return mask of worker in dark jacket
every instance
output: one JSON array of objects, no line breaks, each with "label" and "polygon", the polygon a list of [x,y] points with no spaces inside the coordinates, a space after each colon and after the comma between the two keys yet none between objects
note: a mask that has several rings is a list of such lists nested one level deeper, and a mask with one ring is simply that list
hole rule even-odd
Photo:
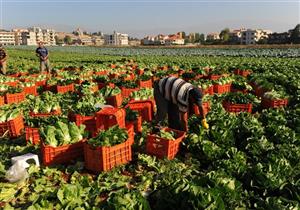
[{"label": "worker in dark jacket", "polygon": [[202,126],[206,129],[210,128],[209,127],[208,123],[207,123],[203,112],[202,101],[203,94],[199,88],[192,85],[179,78],[173,77],[166,77],[154,83],[154,96],[157,107],[157,112],[156,119],[159,125],[163,121],[165,120],[168,114],[168,119],[169,127],[174,129],[186,131],[187,127],[187,119],[186,114],[188,110],[191,103],[195,103],[199,107],[200,115],[202,122]]},{"label": "worker in dark jacket", "polygon": [[0,73],[4,75],[6,74],[6,64],[8,56],[5,50],[2,45],[1,43],[0,46]]},{"label": "worker in dark jacket", "polygon": [[51,73],[49,58],[49,53],[46,47],[45,47],[43,42],[39,42],[39,46],[36,50],[36,54],[38,58],[39,56],[40,64],[40,71],[42,72],[46,70],[49,73]]}]

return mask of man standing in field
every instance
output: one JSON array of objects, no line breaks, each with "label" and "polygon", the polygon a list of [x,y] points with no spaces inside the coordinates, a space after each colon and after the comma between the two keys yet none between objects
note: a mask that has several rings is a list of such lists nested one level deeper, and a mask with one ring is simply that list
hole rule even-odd
[{"label": "man standing in field", "polygon": [[45,48],[43,42],[39,42],[39,46],[36,50],[36,54],[40,59],[40,70],[41,72],[45,71],[45,68],[49,74],[50,72],[50,63],[48,58],[49,56],[48,50]]},{"label": "man standing in field", "polygon": [[2,45],[1,43],[0,46],[0,73],[4,75],[6,74],[6,63],[8,56],[5,50]]}]

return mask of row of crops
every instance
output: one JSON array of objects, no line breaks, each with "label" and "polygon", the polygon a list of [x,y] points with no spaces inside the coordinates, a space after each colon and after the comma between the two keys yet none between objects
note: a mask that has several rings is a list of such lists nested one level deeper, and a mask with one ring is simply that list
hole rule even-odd
[{"label": "row of crops", "polygon": [[[0,77],[0,161],[0,207],[7,209],[184,209],[300,209],[300,106],[300,60],[296,58],[199,57],[195,56],[117,56],[58,52],[54,51],[50,52],[53,69],[53,76],[38,71],[35,55],[29,51],[9,50],[10,57],[8,75]],[[204,129],[201,125],[201,121],[196,114],[200,111],[192,105],[187,115],[188,121],[188,132],[181,132],[167,128],[157,129],[154,119],[155,109],[152,85],[155,80],[169,75],[180,77],[201,88],[205,94],[203,102],[209,129]],[[16,182],[7,172],[12,164],[10,158],[29,153],[38,154],[41,167],[31,164],[22,180]]]},{"label": "row of crops", "polygon": [[[255,58],[264,57],[278,57],[289,58],[293,57],[296,58],[300,56],[300,52],[299,48],[270,48],[263,48],[259,49],[255,48],[244,48],[240,49],[224,48],[218,48],[214,49],[210,48],[163,48],[111,48],[103,47],[99,48],[95,47],[85,47],[77,46],[59,47],[57,46],[48,48],[54,51],[76,53],[85,53],[103,55],[137,56],[145,55],[152,56],[150,55],[169,56],[210,56],[214,57],[218,56],[241,57],[257,57]],[[9,48],[16,49],[21,49],[34,50],[34,47],[26,46],[13,46]]]}]

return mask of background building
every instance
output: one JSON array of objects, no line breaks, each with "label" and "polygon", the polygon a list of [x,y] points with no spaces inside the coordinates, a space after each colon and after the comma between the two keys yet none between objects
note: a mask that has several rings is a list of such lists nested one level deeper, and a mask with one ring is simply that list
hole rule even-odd
[{"label": "background building", "polygon": [[175,34],[167,35],[160,34],[156,36],[148,36],[141,40],[141,44],[144,45],[184,45],[185,43],[185,41],[182,37],[181,39],[182,35],[179,33]]},{"label": "background building", "polygon": [[250,29],[246,29],[248,30],[242,31],[241,36],[241,44],[247,44],[245,45],[255,44],[260,41],[265,40],[267,40],[269,36],[272,32],[270,30],[254,29],[256,30]]},{"label": "background building", "polygon": [[221,39],[220,38],[219,33],[211,33],[207,34],[206,40],[209,41],[213,41]]},{"label": "background building", "polygon": [[24,32],[28,32],[28,30],[26,29],[14,29],[11,31],[15,33],[15,45],[22,45],[22,33]]},{"label": "background building", "polygon": [[114,33],[110,35],[104,35],[105,44],[108,45],[120,46],[124,46],[128,45],[128,34],[126,34],[118,33],[114,31]]},{"label": "background building", "polygon": [[29,46],[33,45],[37,45],[37,40],[36,33],[32,31],[27,31],[29,32],[23,32],[21,33],[22,41],[22,45],[29,45]]},{"label": "background building", "polygon": [[0,44],[5,45],[15,45],[15,34],[16,33],[7,31],[1,30],[0,30]]},{"label": "background building", "polygon": [[28,29],[28,30],[21,33],[22,40],[22,44],[25,45],[37,45],[40,41],[44,42],[45,45],[56,45],[56,40],[55,38],[56,34],[55,30],[51,29],[42,29],[39,27],[32,27]]},{"label": "background building", "polygon": [[239,29],[231,31],[227,34],[229,35],[228,42],[230,44],[239,44],[241,43],[242,33],[242,32],[246,30],[244,29]]},{"label": "background building", "polygon": [[101,46],[105,44],[105,41],[103,36],[92,36],[92,39],[93,45],[97,46]]}]

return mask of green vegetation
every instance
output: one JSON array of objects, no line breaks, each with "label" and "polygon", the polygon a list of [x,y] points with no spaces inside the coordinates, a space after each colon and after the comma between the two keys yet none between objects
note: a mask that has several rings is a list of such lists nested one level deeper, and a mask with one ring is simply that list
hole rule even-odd
[{"label": "green vegetation", "polygon": [[[159,159],[145,154],[146,137],[156,125],[144,122],[142,133],[135,136],[133,159],[130,163],[96,175],[84,170],[84,164],[80,159],[67,166],[36,167],[32,165],[28,168],[29,177],[22,183],[8,183],[5,179],[5,173],[11,165],[11,157],[29,153],[40,154],[40,145],[26,144],[24,137],[10,139],[5,137],[0,140],[0,208],[9,209],[28,209],[32,210],[45,209],[153,209],[157,210],[207,209],[223,210],[232,209],[291,209],[295,210],[300,208],[300,73],[299,49],[253,49],[249,50],[211,49],[127,49],[129,48],[68,48],[50,48],[50,60],[55,70],[68,69],[58,76],[76,81],[84,77],[89,78],[89,71],[100,72],[106,69],[115,74],[128,74],[127,64],[146,70],[157,77],[177,73],[179,69],[203,75],[210,69],[216,74],[224,74],[228,76],[214,81],[199,79],[192,82],[206,89],[213,84],[226,84],[232,82],[236,89],[252,91],[248,83],[266,90],[266,98],[289,98],[289,106],[275,109],[256,109],[254,113],[227,113],[221,105],[225,98],[233,103],[244,103],[261,101],[261,97],[239,93],[216,94],[207,97],[211,107],[206,117],[210,128],[207,130],[202,127],[200,118],[194,115],[189,118],[189,132],[175,160]],[[22,112],[27,126],[42,127],[42,139],[48,144],[54,146],[67,144],[80,141],[85,137],[84,128],[68,122],[69,112],[89,115],[99,110],[91,104],[104,102],[104,98],[121,92],[116,88],[107,88],[95,93],[82,92],[83,97],[76,93],[56,94],[45,92],[36,97],[28,95],[25,101],[17,105],[1,106],[1,122],[14,118]],[[8,49],[10,57],[8,68],[10,73],[21,73],[37,67],[38,62],[33,51]],[[94,147],[103,146],[112,146],[128,140],[128,134],[125,129],[115,126],[87,140]],[[29,111],[47,113],[59,109],[63,112],[61,116],[45,118],[33,118],[28,115]],[[142,99],[153,96],[152,90],[144,89],[131,94],[133,98]],[[235,69],[250,70],[254,72],[246,78],[232,75]],[[125,85],[116,79],[110,79],[106,76],[97,76],[98,81],[120,85]],[[157,135],[171,140],[175,138],[174,134],[161,131]],[[127,110],[129,120],[136,119],[138,113]],[[131,81],[124,86],[136,88],[136,81]],[[0,77],[0,83],[6,83],[8,77]],[[53,79],[46,82],[57,84],[57,80]],[[6,91],[7,86],[1,85],[0,90]],[[116,69],[109,68],[110,64],[116,64]],[[195,74],[184,74],[189,78]],[[30,74],[27,78],[34,80]]]}]

